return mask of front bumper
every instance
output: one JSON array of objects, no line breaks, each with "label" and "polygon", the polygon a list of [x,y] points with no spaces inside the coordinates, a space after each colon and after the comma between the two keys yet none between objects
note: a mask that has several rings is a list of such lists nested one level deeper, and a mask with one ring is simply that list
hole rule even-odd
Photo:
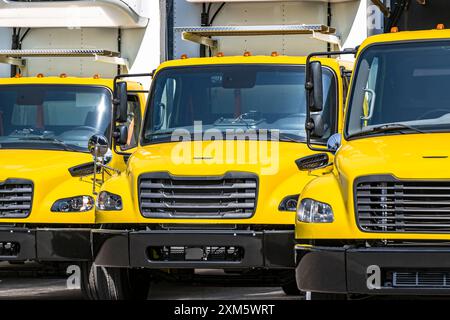
[{"label": "front bumper", "polygon": [[[450,281],[443,280],[445,273],[450,274],[450,248],[440,247],[390,247],[368,248],[320,247],[296,245],[296,259],[297,263],[296,274],[298,286],[303,291],[346,294],[393,295],[450,295]],[[408,274],[408,282],[396,283],[394,274]],[[419,274],[425,275],[423,283],[419,278]],[[431,281],[427,276],[433,276]]]},{"label": "front bumper", "polygon": [[[222,269],[233,268],[294,269],[295,265],[294,253],[292,249],[294,242],[294,230],[271,231],[227,230],[149,230],[141,231],[93,230],[92,240],[95,263],[100,266],[119,267],[172,268]],[[232,259],[222,259],[218,257],[201,257],[201,251],[212,247],[239,248],[240,255]],[[179,248],[185,250],[181,256],[156,259],[149,253],[155,248]],[[189,250],[194,250],[194,256],[190,256]]]},{"label": "front bumper", "polygon": [[0,261],[25,261],[29,260],[40,261],[53,261],[57,262],[72,261],[88,261],[92,260],[91,245],[90,246],[91,229],[74,229],[60,228],[51,229],[4,227],[0,227]]}]

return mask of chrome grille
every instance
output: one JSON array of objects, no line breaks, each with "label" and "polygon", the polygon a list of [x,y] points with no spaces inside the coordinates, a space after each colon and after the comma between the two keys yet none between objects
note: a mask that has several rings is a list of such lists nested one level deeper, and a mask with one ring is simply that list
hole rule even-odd
[{"label": "chrome grille", "polygon": [[229,173],[223,176],[215,177],[208,176],[198,177],[183,177],[173,176],[167,173],[152,173],[141,176],[139,180],[139,193],[140,209],[143,216],[149,218],[250,218],[255,213],[257,198],[257,175],[246,173]]},{"label": "chrome grille", "polygon": [[19,180],[8,180],[4,182],[0,182],[0,218],[24,218],[28,217],[31,212],[32,205],[33,191],[33,185],[31,181]]},{"label": "chrome grille", "polygon": [[450,233],[450,181],[403,181],[397,180],[391,176],[373,176],[358,179],[355,184],[356,211],[357,221],[362,230],[367,232],[408,233]]},{"label": "chrome grille", "polygon": [[413,272],[393,272],[393,288],[410,288],[414,287],[429,288],[450,288],[450,272],[421,271]]}]

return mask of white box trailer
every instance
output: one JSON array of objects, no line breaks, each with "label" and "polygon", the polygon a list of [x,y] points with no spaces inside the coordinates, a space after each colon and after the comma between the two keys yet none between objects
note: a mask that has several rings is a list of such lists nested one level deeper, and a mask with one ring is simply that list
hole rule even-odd
[{"label": "white box trailer", "polygon": [[[369,30],[367,23],[367,15],[373,8],[367,8],[373,4],[365,0],[319,0],[275,1],[255,0],[251,1],[235,0],[222,1],[212,0],[170,0],[168,16],[172,17],[168,27],[168,47],[169,57],[178,58],[183,54],[190,56],[208,55],[209,51],[199,53],[198,44],[185,42],[182,38],[199,42],[208,42],[207,38],[212,38],[215,45],[214,51],[220,51],[227,55],[240,55],[246,51],[250,51],[254,54],[268,55],[273,51],[286,55],[306,55],[315,51],[322,51],[335,48],[352,48],[359,44],[372,32],[381,32],[383,24],[378,22],[378,30]],[[377,18],[383,20],[380,11],[375,6]],[[211,48],[213,45],[210,41],[207,45]],[[261,36],[249,37],[257,34]]]},{"label": "white box trailer", "polygon": [[[249,50],[254,54],[270,54],[272,50],[287,55],[305,55],[313,51],[323,51],[334,47],[353,48],[358,45],[369,35],[389,30],[390,26],[395,25],[409,29],[449,22],[450,17],[445,8],[446,0],[423,1],[391,0],[180,0],[132,0],[20,1],[0,0],[0,49],[101,49],[120,53],[120,57],[128,60],[130,73],[149,72],[164,60],[178,58],[183,54],[193,57],[210,54],[208,48],[199,49],[198,43],[183,41],[183,33],[191,40],[199,39],[217,45],[211,51],[222,51],[227,55],[240,54]],[[98,73],[105,77],[111,77],[117,73],[117,66],[93,63],[92,59],[76,58],[65,60],[49,57],[44,59],[34,59],[28,63],[25,75],[33,75],[41,72],[50,75],[57,75],[63,72],[73,75],[86,76]],[[13,74],[8,66],[0,65],[0,76],[9,76]],[[223,36],[226,30],[239,31],[234,35]],[[249,36],[248,30],[253,30],[262,36]],[[299,37],[301,28],[308,32]],[[324,27],[328,32],[316,32]],[[285,33],[281,35],[279,31],[284,28]]]},{"label": "white box trailer", "polygon": [[[381,14],[378,9],[373,7],[371,0],[293,0],[289,1],[273,0],[230,0],[226,1],[208,0],[135,0],[19,1],[0,0],[0,49],[101,49],[120,53],[120,57],[128,60],[130,73],[147,72],[154,69],[163,60],[179,58],[183,53],[192,57],[206,55],[210,52],[221,51],[228,55],[241,54],[245,51],[250,51],[254,54],[270,54],[273,50],[286,55],[305,55],[313,51],[321,51],[335,47],[345,48],[356,47],[368,34],[381,31],[383,27]],[[29,61],[24,72],[25,76],[40,73],[48,75],[58,75],[63,72],[72,75],[89,76],[97,72],[106,78],[117,74],[117,66],[93,63],[91,59],[82,58],[58,59],[48,57]],[[183,35],[191,40],[213,38],[207,41],[217,44],[200,50],[198,44],[184,41]],[[0,76],[13,76],[16,71],[0,65]],[[368,26],[368,15],[376,15],[375,28]],[[224,30],[236,31],[234,35],[224,35]],[[255,31],[250,37],[249,30]],[[280,36],[280,29],[285,31]],[[256,33],[262,36],[252,36]]]},{"label": "white box trailer", "polygon": [[[120,58],[127,63],[122,66],[121,72],[138,72],[152,70],[164,59],[164,31],[160,19],[165,10],[165,3],[157,0],[128,0],[38,1],[16,1],[0,0],[0,49],[7,50],[15,49],[30,50],[103,50],[120,53],[113,58]],[[5,77],[21,72],[25,76],[32,76],[41,73],[50,76],[56,76],[65,72],[68,76],[90,77],[95,74],[99,74],[105,78],[114,77],[119,71],[115,62],[100,64],[95,56],[75,56],[62,58],[49,55],[45,55],[39,58],[27,59],[26,64],[17,68],[4,65],[0,65],[0,76]]]}]

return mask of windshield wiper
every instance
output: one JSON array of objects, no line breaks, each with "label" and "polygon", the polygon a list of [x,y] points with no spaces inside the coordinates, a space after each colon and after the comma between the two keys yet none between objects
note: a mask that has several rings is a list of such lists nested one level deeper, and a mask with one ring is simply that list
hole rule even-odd
[{"label": "windshield wiper", "polygon": [[25,141],[34,141],[47,142],[58,145],[64,148],[65,151],[81,152],[78,150],[65,143],[65,142],[54,138],[36,137],[23,137],[25,138],[21,138],[18,140]]},{"label": "windshield wiper", "polygon": [[394,123],[390,124],[386,124],[370,128],[371,129],[367,130],[349,136],[349,138],[360,136],[371,135],[369,134],[378,133],[388,132],[390,131],[394,132],[396,131],[402,133],[400,134],[404,134],[404,130],[408,130],[423,134],[427,132],[425,132],[412,126],[407,125],[402,123]]},{"label": "windshield wiper", "polygon": [[295,139],[291,137],[287,134],[285,133],[281,133],[280,131],[279,136],[279,140],[282,142],[292,142],[296,143],[303,142],[302,140],[296,139]]},{"label": "windshield wiper", "polygon": [[162,136],[166,136],[171,135],[176,131],[163,131],[161,132],[153,132],[145,134],[144,137],[147,140],[152,140],[152,138]]}]

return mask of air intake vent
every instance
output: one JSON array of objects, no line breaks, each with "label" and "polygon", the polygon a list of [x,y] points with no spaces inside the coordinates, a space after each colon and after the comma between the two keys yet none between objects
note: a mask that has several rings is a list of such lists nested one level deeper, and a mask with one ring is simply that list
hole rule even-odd
[{"label": "air intake vent", "polygon": [[0,182],[0,218],[24,218],[28,217],[31,212],[33,195],[33,185],[31,181],[21,180],[15,180],[11,179],[4,182]]},{"label": "air intake vent", "polygon": [[370,232],[405,233],[450,233],[450,181],[403,181],[397,180],[391,176],[371,176],[358,179],[355,184],[356,214],[359,226],[363,231]]},{"label": "air intake vent", "polygon": [[172,176],[167,173],[152,173],[143,175],[139,178],[139,196],[141,213],[144,217],[151,218],[228,218],[238,219],[249,218],[255,213],[256,208],[258,184],[256,175],[245,173],[231,173],[218,177],[205,176],[195,177],[184,177]]},{"label": "air intake vent", "polygon": [[412,271],[408,272],[393,272],[393,287],[396,288],[450,288],[450,272],[426,271]]}]

